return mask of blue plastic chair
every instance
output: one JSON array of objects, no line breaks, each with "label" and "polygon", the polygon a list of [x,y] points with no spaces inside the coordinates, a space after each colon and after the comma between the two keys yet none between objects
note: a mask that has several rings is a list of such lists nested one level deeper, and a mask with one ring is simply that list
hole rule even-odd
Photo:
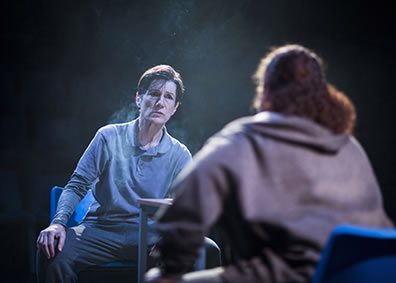
[{"label": "blue plastic chair", "polygon": [[[68,227],[72,227],[77,225],[81,223],[88,211],[90,206],[94,200],[94,198],[91,190],[89,190],[84,198],[80,202],[71,216],[67,224]],[[50,216],[51,222],[54,217],[57,208],[57,204],[60,196],[63,190],[63,188],[62,187],[54,186],[51,191],[50,200]]]},{"label": "blue plastic chair", "polygon": [[340,225],[333,230],[323,251],[313,277],[310,283],[342,283],[346,282],[351,283],[357,282],[362,283],[371,283],[375,282],[386,283],[396,282],[396,229],[373,228],[351,225]]}]

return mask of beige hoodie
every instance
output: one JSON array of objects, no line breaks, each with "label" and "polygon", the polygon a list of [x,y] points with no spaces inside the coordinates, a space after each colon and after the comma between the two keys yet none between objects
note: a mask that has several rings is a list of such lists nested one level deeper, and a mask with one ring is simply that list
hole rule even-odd
[{"label": "beige hoodie", "polygon": [[226,282],[306,282],[311,277],[320,254],[330,232],[337,224],[346,223],[389,228],[393,225],[385,214],[378,184],[368,159],[358,142],[351,136],[333,134],[328,130],[309,120],[296,117],[286,117],[277,113],[263,112],[254,116],[240,119],[229,124],[220,132],[210,139],[176,181],[175,189],[178,193],[174,203],[160,218],[157,227],[163,237],[160,246],[166,273],[186,272],[193,264],[197,249],[202,243],[202,238],[214,224],[218,224],[226,233],[240,260],[226,269],[223,275]]}]

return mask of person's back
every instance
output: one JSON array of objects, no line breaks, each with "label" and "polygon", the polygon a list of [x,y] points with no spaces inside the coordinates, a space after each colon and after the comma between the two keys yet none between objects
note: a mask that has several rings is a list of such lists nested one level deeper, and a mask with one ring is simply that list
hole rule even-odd
[{"label": "person's back", "polygon": [[[348,223],[380,227],[391,227],[392,223],[385,214],[379,188],[370,164],[364,152],[352,135],[355,121],[355,110],[348,98],[326,82],[318,55],[299,45],[289,45],[274,50],[263,59],[255,76],[258,84],[255,105],[259,114],[232,122],[210,140],[181,174],[174,187],[179,193],[174,203],[159,220],[158,228],[162,236],[160,248],[164,264],[162,271],[162,278],[181,278],[183,282],[307,282],[312,275],[321,251],[330,232],[337,224]],[[196,247],[202,243],[202,237],[215,222],[225,230],[239,260],[235,264],[204,273],[180,275],[188,270],[196,255]]]},{"label": "person's back", "polygon": [[[335,135],[326,129],[304,118],[288,117],[272,112],[263,112],[250,118],[246,118],[235,121],[210,140],[205,147],[211,154],[197,155],[195,166],[200,169],[193,173],[195,178],[200,180],[200,186],[208,187],[199,203],[209,202],[213,206],[204,208],[211,212],[216,211],[210,198],[216,199],[219,197],[210,193],[214,183],[228,184],[222,190],[225,205],[218,221],[227,234],[238,257],[245,260],[256,258],[250,267],[252,273],[258,273],[264,262],[272,262],[267,271],[280,282],[291,279],[303,282],[310,277],[330,231],[339,223],[349,223],[381,227],[392,226],[383,211],[380,192],[374,174],[365,154],[354,138],[348,135]],[[240,266],[227,268],[224,276],[236,283],[246,277],[240,278]],[[245,269],[243,276],[247,275],[249,269]],[[280,274],[285,274],[286,278],[279,278]],[[188,197],[182,194],[181,199]],[[218,171],[213,168],[223,168]],[[297,265],[299,270],[294,270]],[[217,194],[218,189],[213,191]]]}]

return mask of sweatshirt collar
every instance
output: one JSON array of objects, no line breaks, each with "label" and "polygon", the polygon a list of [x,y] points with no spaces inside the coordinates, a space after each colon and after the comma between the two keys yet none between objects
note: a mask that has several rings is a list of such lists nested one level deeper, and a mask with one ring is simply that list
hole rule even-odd
[{"label": "sweatshirt collar", "polygon": [[138,138],[139,126],[138,128],[139,122],[139,118],[137,118],[129,123],[128,128],[128,135],[131,143],[133,147],[137,148],[142,151],[147,153],[149,155],[153,155],[162,154],[166,153],[169,149],[171,145],[171,139],[169,135],[165,126],[163,127],[162,132],[163,130],[163,135],[159,143],[159,144],[154,147],[149,149],[145,149],[144,147],[140,145]]}]

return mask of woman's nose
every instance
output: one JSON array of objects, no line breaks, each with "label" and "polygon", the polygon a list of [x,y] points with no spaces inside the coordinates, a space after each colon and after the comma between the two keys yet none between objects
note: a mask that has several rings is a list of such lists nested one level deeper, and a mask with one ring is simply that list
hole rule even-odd
[{"label": "woman's nose", "polygon": [[165,96],[162,95],[158,96],[158,98],[156,102],[156,105],[159,106],[163,106],[164,102],[164,97]]}]

